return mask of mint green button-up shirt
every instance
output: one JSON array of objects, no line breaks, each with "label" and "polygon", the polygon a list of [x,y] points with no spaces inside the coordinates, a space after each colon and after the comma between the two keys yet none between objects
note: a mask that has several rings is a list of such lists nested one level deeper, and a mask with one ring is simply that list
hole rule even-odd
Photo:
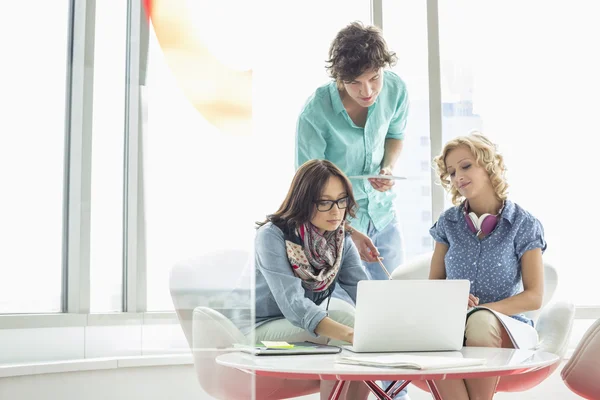
[{"label": "mint green button-up shirt", "polygon": [[[348,176],[374,174],[379,174],[384,155],[385,139],[403,139],[409,107],[407,91],[404,83],[399,76],[390,71],[384,71],[384,80],[382,89],[374,104],[369,106],[365,128],[355,125],[344,108],[335,81],[318,88],[305,105],[298,119],[296,137],[296,169],[310,159],[326,159],[334,163]],[[393,203],[396,194],[391,190],[384,192],[375,191],[367,179],[352,179],[353,191],[359,207],[356,218],[351,221],[353,227],[366,234],[370,220],[378,231],[383,230],[394,218]]]}]

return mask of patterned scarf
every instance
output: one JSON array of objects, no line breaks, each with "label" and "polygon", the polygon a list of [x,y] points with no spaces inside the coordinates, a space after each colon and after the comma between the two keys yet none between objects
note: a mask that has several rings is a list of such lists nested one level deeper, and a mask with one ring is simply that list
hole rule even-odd
[{"label": "patterned scarf", "polygon": [[304,288],[316,292],[321,292],[327,290],[334,281],[340,267],[345,238],[343,225],[334,231],[326,231],[322,236],[318,231],[316,227],[310,223],[305,223],[296,230],[298,244],[290,240],[285,240],[288,259],[293,269],[295,275],[301,279]]}]

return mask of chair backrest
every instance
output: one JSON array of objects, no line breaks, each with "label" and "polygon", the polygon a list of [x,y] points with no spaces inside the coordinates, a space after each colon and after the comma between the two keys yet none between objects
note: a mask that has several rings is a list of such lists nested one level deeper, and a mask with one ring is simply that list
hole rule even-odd
[{"label": "chair backrest", "polygon": [[233,291],[241,287],[248,286],[251,280],[247,277],[248,285],[244,285],[244,273],[250,260],[250,252],[246,250],[233,249],[216,251],[202,256],[177,263],[170,271],[170,291],[175,310],[189,345],[193,348],[193,310],[197,307],[202,306],[217,309],[227,308],[227,303],[234,296]]},{"label": "chair backrest", "polygon": [[[394,270],[391,275],[393,279],[428,279],[431,261],[433,252],[429,252],[418,256],[401,265]],[[532,311],[525,313],[526,316],[536,321],[543,307],[550,302],[556,290],[558,282],[558,274],[556,269],[550,261],[544,260],[544,295],[541,310]]]},{"label": "chair backrest", "polygon": [[585,335],[578,344],[573,354],[561,372],[561,376],[566,385],[575,393],[587,399],[596,399],[600,398],[600,360],[600,318],[587,330]]},{"label": "chair backrest", "polygon": [[234,343],[243,343],[245,339],[244,335],[237,329],[230,320],[218,312],[208,307],[196,307],[193,312],[193,328],[192,351],[197,378],[203,389],[214,398],[221,399],[231,398],[250,399],[249,395],[252,391],[252,376],[248,374],[238,370],[222,366],[216,363],[215,358],[222,354],[230,351]]},{"label": "chair backrest", "polygon": [[221,366],[214,361],[217,356],[231,350],[234,343],[243,343],[245,338],[241,331],[225,316],[213,308],[227,308],[227,302],[234,296],[233,291],[243,286],[241,279],[248,264],[250,252],[243,250],[223,250],[212,252],[200,257],[180,262],[171,269],[170,278],[170,291],[177,315],[192,352],[197,378],[204,391],[214,398],[219,399],[235,398],[242,399],[252,399],[253,386],[252,375],[234,369]]}]

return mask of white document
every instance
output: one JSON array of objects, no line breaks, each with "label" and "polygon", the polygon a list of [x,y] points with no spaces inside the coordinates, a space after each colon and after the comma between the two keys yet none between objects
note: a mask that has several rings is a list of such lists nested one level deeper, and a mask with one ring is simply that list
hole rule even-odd
[{"label": "white document", "polygon": [[406,177],[390,175],[358,175],[356,176],[349,176],[350,179],[378,179],[397,180],[403,180],[407,179]]},{"label": "white document", "polygon": [[366,356],[341,356],[335,360],[337,363],[388,368],[400,368],[422,370],[441,369],[465,367],[485,364],[486,360],[482,359],[457,357],[430,356],[424,355],[394,354],[386,354],[388,355]]},{"label": "white document", "polygon": [[507,332],[515,348],[529,350],[536,349],[538,342],[538,338],[531,326],[528,325],[511,317],[485,307],[474,307],[468,310],[467,315],[469,315],[477,310],[487,310],[493,313],[498,319],[500,321]]}]

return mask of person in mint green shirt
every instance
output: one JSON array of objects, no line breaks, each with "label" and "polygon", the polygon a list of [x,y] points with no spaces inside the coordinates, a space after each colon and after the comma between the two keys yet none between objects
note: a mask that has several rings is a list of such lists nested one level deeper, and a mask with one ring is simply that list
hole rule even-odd
[{"label": "person in mint green shirt", "polygon": [[[328,70],[333,81],[318,88],[307,101],[298,118],[296,137],[296,169],[310,159],[325,159],[331,161],[348,176],[369,175],[391,175],[402,149],[409,107],[408,95],[405,84],[400,77],[386,68],[394,65],[397,59],[395,53],[389,51],[380,29],[354,22],[340,31],[332,43],[329,51]],[[395,181],[380,179],[351,179],[354,195],[359,207],[355,218],[349,220],[346,229],[352,232],[352,238],[358,249],[370,279],[389,279],[377,261],[379,256],[390,273],[404,261],[403,240],[394,208],[395,193],[392,189]],[[354,304],[349,296],[340,288],[336,288],[333,295]],[[405,389],[395,399],[408,399]]]},{"label": "person in mint green shirt", "polygon": [[[296,138],[296,169],[309,159],[326,159],[334,163],[348,176],[375,174],[391,175],[395,164],[401,153],[409,106],[406,86],[399,76],[383,68],[394,65],[397,56],[388,50],[380,31],[374,27],[365,27],[358,23],[352,23],[338,33],[330,48],[329,70],[333,81],[317,89],[306,103],[298,119]],[[359,207],[357,217],[350,221],[351,228],[357,231],[353,237],[368,271],[373,279],[388,279],[386,275],[377,262],[377,256],[381,256],[386,267],[390,272],[403,262],[403,251],[402,240],[393,204],[396,195],[392,189],[395,181],[375,179],[352,179],[353,188]]]}]

